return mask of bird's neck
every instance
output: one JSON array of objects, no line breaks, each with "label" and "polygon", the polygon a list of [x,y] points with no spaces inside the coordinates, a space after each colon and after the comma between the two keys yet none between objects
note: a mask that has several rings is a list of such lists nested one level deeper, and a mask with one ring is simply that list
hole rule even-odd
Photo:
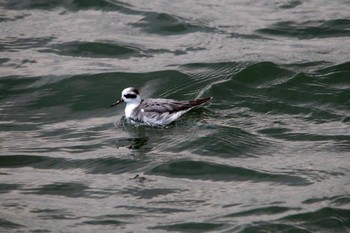
[{"label": "bird's neck", "polygon": [[132,114],[135,109],[140,105],[140,102],[129,102],[131,103],[127,103],[125,110],[125,117],[128,118],[132,117]]}]

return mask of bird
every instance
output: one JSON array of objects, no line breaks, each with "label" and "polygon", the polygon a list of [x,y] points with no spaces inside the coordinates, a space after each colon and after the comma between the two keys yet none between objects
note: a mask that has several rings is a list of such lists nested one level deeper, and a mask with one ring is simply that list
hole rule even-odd
[{"label": "bird", "polygon": [[183,101],[171,99],[152,98],[144,99],[141,98],[140,93],[136,88],[132,87],[128,87],[123,90],[121,94],[121,98],[112,104],[111,107],[113,107],[119,104],[124,102],[126,103],[125,112],[125,117],[128,122],[132,124],[138,124],[152,126],[165,126],[175,121],[184,114],[193,108],[198,107],[211,101],[213,97],[202,98],[188,101]]}]

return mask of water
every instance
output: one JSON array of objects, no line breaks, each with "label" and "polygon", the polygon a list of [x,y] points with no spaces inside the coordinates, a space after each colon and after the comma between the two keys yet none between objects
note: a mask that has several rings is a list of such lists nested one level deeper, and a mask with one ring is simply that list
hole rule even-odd
[{"label": "water", "polygon": [[[16,0],[0,2],[0,232],[279,232],[350,232],[350,113],[350,16],[349,1],[296,0],[274,1],[122,1],[108,0],[23,1]],[[139,87],[144,97],[186,99],[214,96],[211,104],[189,113],[174,124],[164,128],[134,127],[123,122],[123,107],[109,108],[127,86]]]}]

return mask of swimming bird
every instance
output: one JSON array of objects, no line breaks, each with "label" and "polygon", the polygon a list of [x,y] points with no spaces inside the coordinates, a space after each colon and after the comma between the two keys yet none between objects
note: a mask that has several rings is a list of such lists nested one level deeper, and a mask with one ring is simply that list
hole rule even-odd
[{"label": "swimming bird", "polygon": [[113,107],[119,104],[124,102],[126,103],[125,112],[125,116],[128,122],[135,124],[143,124],[151,126],[163,126],[167,125],[176,120],[180,117],[185,113],[194,108],[202,105],[210,101],[212,97],[198,99],[187,101],[182,101],[170,99],[151,99],[153,98],[146,99],[142,99],[139,92],[136,88],[132,87],[128,87],[122,91],[121,98],[110,106]]}]

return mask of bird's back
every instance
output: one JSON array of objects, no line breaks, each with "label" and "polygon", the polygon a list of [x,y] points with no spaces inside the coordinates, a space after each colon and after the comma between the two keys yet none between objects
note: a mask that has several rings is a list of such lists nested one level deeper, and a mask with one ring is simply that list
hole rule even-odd
[{"label": "bird's back", "polygon": [[185,113],[193,108],[201,105],[206,103],[212,99],[212,96],[207,98],[199,99],[188,101],[181,101],[169,99],[147,99],[143,100],[139,106],[135,110],[135,116],[137,116],[136,120],[144,123],[150,125],[166,125],[176,120]]}]

